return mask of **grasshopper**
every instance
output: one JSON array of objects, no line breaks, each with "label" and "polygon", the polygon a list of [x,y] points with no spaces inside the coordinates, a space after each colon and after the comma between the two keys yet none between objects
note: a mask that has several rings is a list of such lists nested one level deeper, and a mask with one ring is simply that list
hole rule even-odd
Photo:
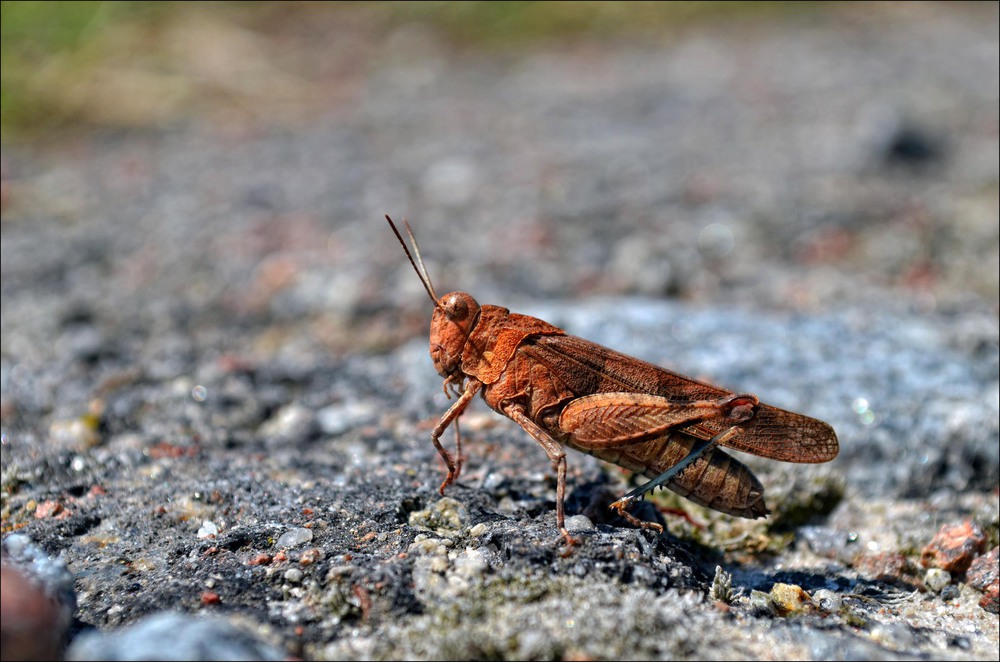
[{"label": "grasshopper", "polygon": [[[458,291],[437,297],[408,222],[403,221],[413,248],[412,254],[392,220],[385,216],[434,305],[430,331],[430,354],[447,395],[455,394],[458,400],[443,414],[431,433],[431,440],[448,469],[439,490],[440,494],[459,477],[463,462],[458,419],[478,393],[491,408],[520,425],[545,451],[557,475],[556,514],[558,530],[569,545],[576,544],[565,527],[566,447],[573,448],[652,479],[609,505],[633,526],[663,532],[660,524],[638,519],[628,511],[630,504],[662,485],[700,505],[736,516],[753,519],[768,515],[762,484],[750,470],[718,447],[725,447],[776,460],[799,463],[820,463],[835,459],[840,449],[833,427],[819,420],[764,404],[752,393],[735,393],[634,358],[570,334],[540,319],[511,312],[505,307],[479,304],[470,294]],[[440,444],[443,432],[455,423],[456,457]]]}]

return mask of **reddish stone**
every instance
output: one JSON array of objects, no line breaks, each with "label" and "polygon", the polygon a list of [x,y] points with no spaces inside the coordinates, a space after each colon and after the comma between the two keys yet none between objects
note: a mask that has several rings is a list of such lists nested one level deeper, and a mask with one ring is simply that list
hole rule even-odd
[{"label": "reddish stone", "polygon": [[161,442],[147,449],[149,456],[155,459],[190,457],[196,456],[199,450],[197,446],[184,446],[165,442]]},{"label": "reddish stone", "polygon": [[272,558],[269,554],[262,553],[247,562],[247,565],[263,565],[272,563]]},{"label": "reddish stone", "polygon": [[323,552],[318,548],[311,548],[302,552],[299,562],[302,565],[310,565],[317,562],[323,558]]},{"label": "reddish stone", "polygon": [[38,504],[34,512],[35,519],[43,519],[51,517],[57,519],[64,519],[70,516],[71,512],[65,508],[59,501],[49,500]]},{"label": "reddish stone", "polygon": [[62,615],[62,607],[40,587],[30,580],[19,570],[4,563],[0,568],[0,615],[0,637],[3,643],[2,659],[45,660],[58,660],[61,655],[62,638],[69,620]]},{"label": "reddish stone", "polygon": [[983,550],[986,538],[982,530],[971,521],[967,520],[959,524],[949,524],[943,525],[932,541],[923,550],[921,556],[921,564],[925,567],[938,567],[954,574],[964,573],[969,567],[975,557]]},{"label": "reddish stone", "polygon": [[996,614],[1000,613],[1000,582],[995,582],[984,590],[984,595],[979,603],[982,608],[987,611]]},{"label": "reddish stone", "polygon": [[973,561],[968,570],[966,578],[969,585],[978,590],[983,591],[991,584],[996,585],[1000,577],[1000,547],[995,547],[988,553],[978,557]]},{"label": "reddish stone", "polygon": [[967,582],[972,587],[985,593],[979,603],[984,610],[995,614],[1000,613],[1000,547],[994,547],[990,552],[978,557],[972,562],[966,575]]}]

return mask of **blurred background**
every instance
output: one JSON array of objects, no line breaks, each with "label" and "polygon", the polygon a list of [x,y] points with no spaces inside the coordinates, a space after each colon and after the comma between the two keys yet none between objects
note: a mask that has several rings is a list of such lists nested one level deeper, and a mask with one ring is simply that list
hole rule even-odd
[{"label": "blurred background", "polygon": [[[196,318],[221,313],[243,328],[262,318],[296,324],[314,342],[336,350],[384,347],[420,330],[428,303],[383,220],[384,213],[412,220],[438,290],[467,289],[484,301],[513,305],[519,298],[641,295],[751,307],[809,310],[873,300],[931,312],[954,306],[998,307],[998,48],[996,3],[677,3],[417,2],[275,3],[5,2],[2,6],[3,280],[5,318],[43,304],[46,291],[118,316],[122,297],[134,298],[126,309],[151,311],[180,306]],[[37,295],[13,304],[7,294],[27,286]],[[413,315],[400,327],[400,309]]]}]

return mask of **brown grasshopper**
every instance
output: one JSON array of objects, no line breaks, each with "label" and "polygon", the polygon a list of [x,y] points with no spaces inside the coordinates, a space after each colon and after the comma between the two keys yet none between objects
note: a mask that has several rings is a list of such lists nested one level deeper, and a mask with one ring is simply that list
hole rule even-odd
[{"label": "brown grasshopper", "polygon": [[[452,292],[439,298],[434,291],[409,224],[403,220],[413,248],[413,255],[390,218],[386,217],[435,306],[430,329],[430,353],[447,395],[452,391],[459,397],[434,427],[430,438],[449,469],[439,493],[458,478],[463,464],[458,420],[477,392],[496,411],[515,421],[543,448],[557,474],[556,511],[558,529],[569,544],[575,543],[565,527],[566,458],[565,445],[653,479],[609,506],[633,525],[662,531],[660,524],[639,520],[627,511],[630,504],[661,485],[703,506],[733,515],[752,519],[768,515],[762,483],[745,466],[716,447],[722,446],[767,458],[796,463],[830,462],[840,450],[834,429],[822,421],[761,403],[754,394],[730,392],[573,336],[540,319],[515,313],[499,306],[481,305],[466,292]],[[457,460],[441,445],[440,436],[454,422]]]}]

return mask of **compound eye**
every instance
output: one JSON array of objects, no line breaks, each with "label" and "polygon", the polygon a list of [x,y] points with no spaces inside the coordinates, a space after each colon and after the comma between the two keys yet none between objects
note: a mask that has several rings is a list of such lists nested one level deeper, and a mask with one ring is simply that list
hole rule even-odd
[{"label": "compound eye", "polygon": [[456,295],[451,295],[445,303],[445,312],[448,318],[453,321],[462,321],[469,315],[469,307],[465,299]]}]

